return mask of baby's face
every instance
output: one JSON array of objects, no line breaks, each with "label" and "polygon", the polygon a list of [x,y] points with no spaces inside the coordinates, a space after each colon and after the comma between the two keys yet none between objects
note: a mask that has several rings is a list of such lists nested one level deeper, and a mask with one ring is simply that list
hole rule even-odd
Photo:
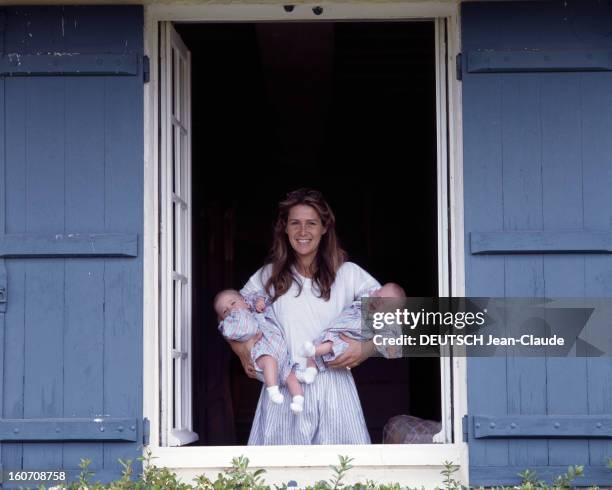
[{"label": "baby's face", "polygon": [[248,309],[248,306],[243,297],[239,294],[235,292],[229,292],[222,295],[218,300],[215,306],[216,313],[221,319],[225,319],[230,312],[236,309]]}]

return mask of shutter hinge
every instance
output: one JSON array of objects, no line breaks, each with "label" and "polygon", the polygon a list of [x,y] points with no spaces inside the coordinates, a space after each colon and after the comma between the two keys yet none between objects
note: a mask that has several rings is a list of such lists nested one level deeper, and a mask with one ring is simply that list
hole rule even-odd
[{"label": "shutter hinge", "polygon": [[150,59],[147,55],[143,55],[143,82],[147,84],[150,80]]},{"label": "shutter hinge", "polygon": [[144,418],[143,421],[143,444],[147,446],[150,442],[150,422],[148,418]]},{"label": "shutter hinge", "polygon": [[0,259],[0,313],[5,313],[7,309],[7,291],[8,287],[7,276],[7,272],[4,259]]},{"label": "shutter hinge", "polygon": [[458,53],[456,56],[456,79],[460,81],[462,81],[462,53]]},{"label": "shutter hinge", "polygon": [[465,415],[462,418],[462,424],[463,442],[468,442],[469,436],[469,422],[468,417],[469,416]]}]

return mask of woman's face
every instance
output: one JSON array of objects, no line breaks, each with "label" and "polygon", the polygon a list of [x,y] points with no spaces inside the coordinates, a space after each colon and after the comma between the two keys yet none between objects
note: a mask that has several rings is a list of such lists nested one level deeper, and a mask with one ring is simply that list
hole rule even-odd
[{"label": "woman's face", "polygon": [[322,237],[327,231],[323,224],[319,215],[315,209],[307,205],[300,204],[292,207],[289,212],[287,222],[286,231],[291,246],[299,258],[308,260],[312,260],[315,257]]}]

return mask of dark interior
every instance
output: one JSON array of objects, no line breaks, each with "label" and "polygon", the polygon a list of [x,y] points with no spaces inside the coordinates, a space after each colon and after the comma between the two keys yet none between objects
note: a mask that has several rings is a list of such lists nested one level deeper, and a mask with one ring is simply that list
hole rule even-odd
[{"label": "dark interior", "polygon": [[[270,244],[277,203],[288,191],[305,186],[321,189],[337,215],[339,236],[350,257],[381,282],[399,282],[410,296],[436,296],[438,292],[436,202],[435,63],[434,22],[318,23],[204,24],[178,24],[176,28],[192,53],[193,135],[193,224],[194,308],[193,342],[194,430],[200,435],[200,445],[245,445],[262,384],[245,376],[240,364],[218,332],[211,301],[216,292],[227,287],[240,288],[263,263]],[[393,360],[371,359],[353,371],[373,443],[381,443],[383,425],[393,415],[409,414],[432,420],[440,420],[440,376],[438,359],[421,358]]]}]

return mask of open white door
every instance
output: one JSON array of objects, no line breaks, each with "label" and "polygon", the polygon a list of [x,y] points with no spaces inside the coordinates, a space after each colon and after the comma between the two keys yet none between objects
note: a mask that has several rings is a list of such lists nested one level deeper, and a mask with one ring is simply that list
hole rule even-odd
[{"label": "open white door", "polygon": [[162,445],[167,446],[185,445],[198,439],[198,435],[192,430],[191,339],[192,308],[191,301],[192,276],[191,265],[191,62],[190,53],[169,21],[161,24],[160,68],[161,120],[160,191],[161,298],[160,333],[162,402],[161,407],[162,426],[161,431]]}]

